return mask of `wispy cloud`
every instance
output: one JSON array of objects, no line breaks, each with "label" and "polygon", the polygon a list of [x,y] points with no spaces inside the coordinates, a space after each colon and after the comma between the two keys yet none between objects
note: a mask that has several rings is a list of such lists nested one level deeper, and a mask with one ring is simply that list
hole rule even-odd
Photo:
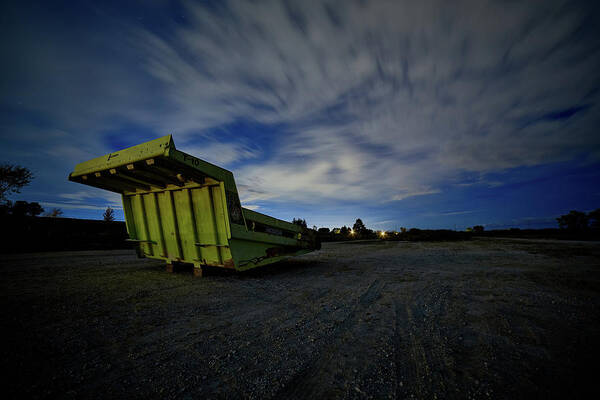
[{"label": "wispy cloud", "polygon": [[[56,208],[74,210],[106,210],[107,206],[98,206],[92,205],[85,203],[58,202],[40,202],[41,205],[46,208]],[[123,209],[121,205],[111,205],[111,208],[119,210]]]},{"label": "wispy cloud", "polygon": [[203,159],[204,160],[220,166],[226,166],[234,162],[252,159],[258,157],[260,153],[258,149],[239,143],[227,143],[211,140],[204,140],[204,144],[200,145],[192,144],[186,144],[182,146],[177,144],[178,149]]},{"label": "wispy cloud", "polygon": [[121,202],[121,196],[120,194],[107,191],[103,191],[93,188],[84,188],[83,190],[79,190],[75,192],[57,194],[59,195],[57,196],[71,202],[81,202],[93,200],[93,201],[113,206],[120,206]]},{"label": "wispy cloud", "polygon": [[[61,168],[54,179],[63,179],[68,165],[115,149],[107,137],[127,134],[146,139],[173,132],[178,147],[218,165],[234,165],[242,201],[259,206],[286,201],[320,204],[327,200],[381,204],[441,193],[448,181],[460,188],[501,186],[503,180],[487,178],[487,174],[509,169],[581,159],[600,161],[600,89],[600,35],[593,21],[593,12],[584,1],[545,0],[543,7],[533,2],[459,1],[389,2],[385,1],[229,1],[210,6],[194,1],[181,2],[178,16],[156,4],[146,10],[156,14],[160,24],[148,23],[108,5],[94,5],[87,24],[67,25],[64,15],[51,12],[32,15],[29,26],[7,25],[14,43],[4,42],[2,106],[10,110],[2,136],[29,161],[42,154]],[[277,127],[265,138],[260,133],[219,135],[218,129],[238,121],[249,122],[268,128]],[[479,179],[461,179],[468,173]]]},{"label": "wispy cloud", "polygon": [[38,201],[47,211],[52,208],[59,208],[65,210],[104,210],[108,207],[118,210],[122,210],[121,196],[116,193],[106,191],[102,191],[94,188],[83,188],[85,189],[76,191],[57,194],[51,197],[57,200],[51,201]]},{"label": "wispy cloud", "polygon": [[398,222],[394,220],[384,220],[382,221],[372,222],[368,222],[368,225],[371,226],[371,225],[377,227],[377,226],[388,225]]},{"label": "wispy cloud", "polygon": [[432,212],[428,212],[421,214],[424,217],[431,217],[452,216],[456,216],[472,214],[478,212],[475,210],[464,210],[460,211],[450,211]]},{"label": "wispy cloud", "polygon": [[406,192],[402,194],[393,195],[392,200],[402,200],[411,197],[428,195],[433,194],[440,193],[440,190],[425,190],[421,191],[411,192]]},{"label": "wispy cloud", "polygon": [[[580,78],[594,76],[599,59],[566,39],[582,34],[580,28],[586,17],[584,10],[557,2],[550,2],[542,13],[536,5],[509,5],[492,2],[465,2],[459,5],[434,2],[408,3],[375,2],[328,8],[317,2],[301,3],[289,7],[279,2],[230,2],[225,13],[189,3],[190,19],[185,28],[175,29],[174,40],[161,39],[148,32],[138,32],[147,44],[147,72],[164,83],[171,98],[176,99],[188,122],[196,112],[195,104],[205,104],[203,121],[225,121],[241,117],[256,119],[264,123],[283,122],[291,126],[268,162],[250,163],[242,171],[242,180],[256,179],[261,192],[280,198],[402,198],[438,192],[435,186],[456,171],[489,171],[569,159],[579,152],[600,147],[592,122],[598,120],[597,94],[589,94],[589,81]],[[561,112],[585,103],[587,108],[571,114]],[[407,195],[393,192],[397,186],[405,188]],[[564,118],[543,119],[543,115],[564,115]],[[423,182],[433,189],[422,191]]]},{"label": "wispy cloud", "polygon": [[453,215],[461,215],[470,214],[476,211],[472,210],[465,210],[467,211],[462,211],[444,212],[438,214],[441,215],[448,216]]}]

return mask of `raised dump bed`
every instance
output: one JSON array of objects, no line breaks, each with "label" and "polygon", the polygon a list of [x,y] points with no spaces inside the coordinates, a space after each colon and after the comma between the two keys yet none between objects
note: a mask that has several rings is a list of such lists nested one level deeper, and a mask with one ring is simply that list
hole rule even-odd
[{"label": "raised dump bed", "polygon": [[121,194],[128,233],[131,241],[136,242],[139,256],[166,260],[167,270],[172,270],[174,262],[193,263],[195,275],[202,275],[202,265],[234,269],[241,271],[276,262],[286,257],[303,254],[320,248],[320,242],[315,231],[241,207],[233,174],[229,171],[177,150],[170,135],[158,139],[109,154],[78,164],[69,176],[69,180],[100,188]]}]

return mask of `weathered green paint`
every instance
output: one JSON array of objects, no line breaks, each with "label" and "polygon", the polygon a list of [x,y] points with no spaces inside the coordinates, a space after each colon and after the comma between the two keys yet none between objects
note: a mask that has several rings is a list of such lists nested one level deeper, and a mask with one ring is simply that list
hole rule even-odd
[{"label": "weathered green paint", "polygon": [[208,265],[245,270],[279,261],[286,257],[307,253],[321,246],[314,231],[241,207],[233,174],[229,171],[177,150],[170,135],[78,164],[69,176],[69,180],[101,188],[122,194],[123,206],[130,241],[137,242],[141,256],[165,260],[169,264],[176,262],[192,263],[197,267]]}]

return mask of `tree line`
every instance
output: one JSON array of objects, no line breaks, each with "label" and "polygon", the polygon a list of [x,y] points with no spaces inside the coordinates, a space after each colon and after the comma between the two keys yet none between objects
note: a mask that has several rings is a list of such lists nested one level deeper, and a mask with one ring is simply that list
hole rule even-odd
[{"label": "tree line", "polygon": [[567,214],[562,215],[556,219],[560,228],[571,231],[576,232],[591,230],[600,230],[600,209],[597,209],[588,213],[572,210]]},{"label": "tree line", "polygon": [[[28,168],[5,163],[0,165],[0,217],[12,216],[17,217],[29,216],[34,217],[41,215],[48,217],[60,217],[64,214],[61,209],[57,208],[47,211],[37,202],[17,201],[13,202],[7,198],[11,194],[19,193],[22,188],[26,186],[34,179],[34,175]],[[326,240],[348,240],[357,239],[392,238],[421,230],[414,228],[409,230],[401,227],[400,232],[392,231],[375,231],[366,227],[361,218],[357,218],[352,227],[344,226],[332,229],[312,227]],[[560,229],[572,232],[600,231],[600,208],[587,213],[575,210],[556,218]],[[103,220],[112,222],[115,218],[114,211],[109,205],[103,213]],[[478,234],[483,233],[484,225],[476,225],[468,228],[467,232]],[[294,218],[292,223],[307,228],[307,221],[302,218]]]},{"label": "tree line", "polygon": [[[0,165],[0,218],[11,216],[15,218],[32,217],[40,216],[57,218],[63,216],[63,211],[59,208],[54,208],[47,211],[37,202],[30,202],[19,200],[14,202],[8,199],[9,194],[18,194],[22,188],[28,185],[34,179],[34,175],[28,168],[5,163]],[[103,220],[108,221],[115,221],[114,211],[111,207],[107,207],[103,214]]]},{"label": "tree line", "polygon": [[[548,236],[561,238],[592,239],[600,235],[600,208],[588,213],[572,210],[567,214],[562,215],[556,219],[559,229],[524,230],[513,228],[509,230],[494,230],[487,232],[482,224],[469,227],[463,232],[444,229],[432,230],[413,228],[408,229],[403,227],[398,231],[390,230],[373,230],[366,227],[359,217],[352,226],[342,226],[341,228],[313,227],[318,233],[322,242],[333,241],[360,240],[369,239],[417,241],[422,240],[462,240],[467,239],[474,235],[496,236],[508,232],[512,235],[520,233],[531,236],[535,232]],[[301,218],[294,218],[293,223],[306,227],[306,220]]]}]

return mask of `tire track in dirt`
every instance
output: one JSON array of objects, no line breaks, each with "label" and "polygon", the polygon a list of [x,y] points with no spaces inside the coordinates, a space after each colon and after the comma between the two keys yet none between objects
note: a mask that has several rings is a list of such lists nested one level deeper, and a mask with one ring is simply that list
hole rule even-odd
[{"label": "tire track in dirt", "polygon": [[358,317],[364,313],[367,309],[381,297],[381,293],[385,285],[381,280],[375,279],[358,299],[351,310],[341,323],[338,324],[330,336],[331,340],[312,360],[307,363],[303,369],[289,380],[285,385],[274,397],[287,399],[294,398],[321,398],[323,394],[318,392],[328,385],[320,385],[317,383],[330,373],[330,368],[328,368],[333,358],[338,352],[339,348],[343,345],[344,333],[350,330],[357,322]]},{"label": "tire track in dirt", "polygon": [[455,369],[455,362],[451,354],[448,337],[448,332],[444,332],[442,320],[448,312],[448,304],[450,291],[446,286],[428,285],[415,292],[411,291],[405,292],[406,296],[394,299],[396,322],[396,332],[394,337],[396,370],[396,398],[445,398],[457,396]]}]

